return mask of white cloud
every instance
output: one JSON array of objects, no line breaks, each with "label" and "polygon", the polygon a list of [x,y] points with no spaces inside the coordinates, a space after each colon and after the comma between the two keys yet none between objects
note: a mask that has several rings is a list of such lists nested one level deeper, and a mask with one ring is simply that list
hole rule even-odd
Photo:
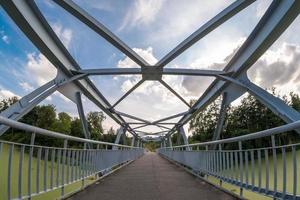
[{"label": "white cloud", "polygon": [[54,95],[58,96],[59,97],[63,100],[65,101],[63,102],[71,103],[72,101],[68,98],[64,96],[64,95],[57,91],[53,93],[55,94]]},{"label": "white cloud", "polygon": [[3,42],[7,44],[11,43],[10,42],[10,38],[9,40],[8,34],[7,36],[3,30],[0,30],[0,36]]},{"label": "white cloud", "polygon": [[283,94],[286,94],[292,91],[296,92],[300,92],[300,45],[294,44],[283,43],[277,49],[269,50],[255,63],[248,73],[251,80],[263,88],[267,88],[276,87],[278,91]]},{"label": "white cloud", "polygon": [[55,77],[57,72],[56,68],[52,65],[44,55],[40,53],[37,55],[33,53],[29,53],[27,56],[26,72],[33,82],[38,86],[40,86],[46,83]]},{"label": "white cloud", "polygon": [[52,26],[52,27],[54,31],[60,39],[67,49],[68,48],[69,48],[70,43],[72,38],[72,34],[73,34],[72,30],[68,28],[63,28],[63,26],[59,23],[54,23]]},{"label": "white cloud", "polygon": [[12,97],[16,96],[16,97],[20,98],[21,97],[17,95],[11,91],[6,89],[0,88],[0,100],[6,99]]},{"label": "white cloud", "polygon": [[11,43],[10,42],[9,37],[7,35],[3,35],[2,38],[3,41],[7,44]]},{"label": "white cloud", "polygon": [[[158,60],[154,57],[153,52],[153,48],[151,47],[146,48],[148,49],[133,48],[134,51],[143,58],[151,65],[154,65]],[[117,67],[118,66],[120,68],[137,67],[140,67],[137,64],[128,57],[126,55],[126,58],[122,60],[118,61]]]},{"label": "white cloud", "polygon": [[[40,86],[44,84],[49,81],[55,77],[57,72],[56,68],[52,65],[44,55],[40,53],[36,54],[37,53],[31,53],[27,54],[27,63],[25,69],[25,70],[29,77],[31,77],[31,80],[35,85]],[[54,23],[52,26],[54,31],[61,40],[66,47],[68,48],[70,44],[72,37],[72,30],[67,28],[63,28],[61,24],[59,23]],[[23,84],[24,87],[29,86]]]},{"label": "white cloud", "polygon": [[23,89],[26,91],[30,91],[34,89],[33,86],[32,86],[27,82],[20,82],[19,84],[22,88]]},{"label": "white cloud", "polygon": [[[133,48],[133,50],[143,58],[150,64],[155,64],[158,60],[154,57],[153,52],[153,48],[151,47],[146,48],[148,49]],[[134,75],[125,75],[121,77],[125,77],[130,78],[123,82],[123,83],[121,86],[122,91],[126,92],[127,91],[131,88],[132,88],[134,84],[135,84],[141,79],[140,76]],[[118,61],[117,67],[122,68],[132,68],[139,67],[137,64],[128,57],[127,56],[123,59]],[[115,79],[118,79],[118,77],[115,77]],[[140,86],[141,87],[144,85]]]},{"label": "white cloud", "polygon": [[112,3],[114,1],[106,1],[92,0],[86,1],[76,0],[75,2],[79,5],[83,7],[87,7],[91,9],[97,9],[99,11],[110,11],[114,10],[114,7]]},{"label": "white cloud", "polygon": [[166,0],[136,0],[138,1],[134,1],[133,5],[129,8],[119,29],[119,30],[123,30],[123,29],[128,27],[130,28],[138,26],[147,25],[154,21],[156,18],[161,8],[165,1]]},{"label": "white cloud", "polygon": [[157,41],[164,42],[169,44],[175,39],[180,41],[189,35],[196,30],[203,24],[209,20],[217,14],[223,9],[231,3],[231,1],[209,0],[211,1],[195,0],[188,3],[185,1],[175,1],[177,2],[170,1],[165,3],[166,6],[161,9],[164,11],[159,13],[156,23],[153,25],[152,30],[149,35],[152,36],[148,38],[153,42]]}]

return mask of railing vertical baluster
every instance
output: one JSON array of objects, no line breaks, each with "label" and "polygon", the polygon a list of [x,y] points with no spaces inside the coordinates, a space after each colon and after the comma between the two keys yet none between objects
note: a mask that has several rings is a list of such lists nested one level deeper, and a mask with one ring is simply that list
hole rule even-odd
[{"label": "railing vertical baluster", "polygon": [[45,148],[44,159],[44,180],[43,178],[44,182],[44,191],[47,191],[47,180],[48,176],[47,171],[48,165],[49,149],[50,148]]},{"label": "railing vertical baluster", "polygon": [[66,159],[66,153],[68,144],[68,140],[65,139],[64,142],[63,150],[62,165],[62,172],[61,187],[62,185],[61,190],[61,197],[63,197],[65,192],[64,191],[65,187],[64,189],[65,181],[65,175]]},{"label": "railing vertical baluster", "polygon": [[213,166],[212,161],[212,156],[211,151],[208,151],[209,161],[208,160],[209,164],[209,173],[212,173],[213,169],[212,164]]},{"label": "railing vertical baluster", "polygon": [[75,169],[76,174],[74,175],[76,175],[75,178],[76,176],[75,180],[78,180],[80,175],[80,150],[77,150],[76,153],[76,171]]},{"label": "railing vertical baluster", "polygon": [[40,146],[38,149],[37,156],[37,160],[36,165],[37,169],[36,174],[36,193],[38,194],[40,190],[39,191],[40,181],[40,164],[42,149]]},{"label": "railing vertical baluster", "polygon": [[230,162],[229,157],[229,153],[227,150],[226,155],[226,178],[229,179],[230,177],[230,173],[229,175],[230,171],[230,167],[229,160]]},{"label": "railing vertical baluster", "polygon": [[32,159],[34,149],[34,145],[33,147],[35,140],[35,133],[32,133],[31,135],[30,150],[29,154],[28,167],[28,200],[32,199],[31,198],[31,182],[32,178],[31,175]]},{"label": "railing vertical baluster", "polygon": [[83,173],[82,166],[83,151],[84,150],[80,150],[79,155],[79,176],[82,182],[82,187],[84,187]]},{"label": "railing vertical baluster", "polygon": [[71,182],[75,181],[74,180],[74,172],[75,158],[74,160],[75,154],[75,150],[71,150],[72,159],[72,163],[71,166],[72,164],[71,171]]},{"label": "railing vertical baluster", "polygon": [[67,174],[66,178],[66,182],[69,183],[70,183],[70,176],[71,170],[70,172],[71,162],[71,150],[67,150],[67,170],[66,174]]},{"label": "railing vertical baluster", "polygon": [[233,159],[234,155],[232,151],[230,151],[230,169],[231,167],[230,171],[231,181],[235,180],[234,179],[234,172],[235,174],[234,165],[234,157]]},{"label": "railing vertical baluster", "polygon": [[88,149],[84,150],[83,155],[83,177],[86,178],[87,166],[87,156],[88,150],[86,150]]},{"label": "railing vertical baluster", "polygon": [[238,142],[239,148],[239,152],[240,168],[240,195],[242,198],[243,194],[243,155],[242,146],[242,142],[240,141]]},{"label": "railing vertical baluster", "polygon": [[92,172],[92,158],[93,150],[91,149],[89,150],[88,163],[88,176],[90,176]]},{"label": "railing vertical baluster", "polygon": [[257,150],[258,162],[258,187],[260,192],[261,188],[262,176],[262,174],[261,170],[262,172],[261,159],[261,150],[259,149]]},{"label": "railing vertical baluster", "polygon": [[213,153],[214,157],[213,155],[214,159],[214,175],[218,174],[217,173],[217,161],[216,156],[216,152],[214,149]]},{"label": "railing vertical baluster", "polygon": [[50,189],[52,190],[54,186],[54,167],[55,155],[56,151],[55,153],[56,150],[53,148],[52,147],[51,154],[51,163],[50,178]]},{"label": "railing vertical baluster", "polygon": [[218,173],[220,179],[219,180],[219,185],[222,186],[222,179],[220,177],[222,177],[222,146],[223,145],[219,144],[219,147],[218,156],[219,154],[218,159],[218,168],[219,172]]},{"label": "railing vertical baluster", "polygon": [[283,184],[282,188],[283,186],[282,193],[282,199],[285,199],[286,191],[286,154],[285,147],[282,147],[282,154],[283,170],[283,178],[282,182],[283,180]]},{"label": "railing vertical baluster", "polygon": [[273,158],[273,162],[274,176],[273,174],[274,178],[274,197],[276,196],[277,190],[277,160],[276,149],[275,138],[273,134],[271,137],[272,143]]},{"label": "railing vertical baluster", "polygon": [[205,168],[206,168],[205,171],[206,177],[208,180],[208,174],[210,171],[210,155],[208,151],[208,147],[206,144],[205,149],[205,153],[204,153],[206,156],[206,161]]},{"label": "railing vertical baluster", "polygon": [[18,181],[18,198],[21,199],[22,197],[22,184],[23,172],[22,168],[23,170],[23,162],[25,149],[25,145],[22,145],[20,150],[19,161],[19,166]]},{"label": "railing vertical baluster", "polygon": [[225,162],[226,159],[225,158],[226,154],[225,156],[226,152],[223,151],[222,154],[222,158],[223,168],[222,166],[223,169],[222,170],[223,174],[222,172],[222,177],[225,178],[226,170],[226,160]]},{"label": "railing vertical baluster", "polygon": [[265,160],[266,174],[266,186],[265,186],[266,188],[265,193],[268,194],[269,190],[269,162],[268,153],[268,149],[266,149],[264,150],[265,156]]},{"label": "railing vertical baluster", "polygon": [[9,144],[8,157],[8,167],[7,171],[8,169],[7,182],[7,192],[8,200],[12,199],[11,184],[12,168],[12,162],[13,156],[14,144]]},{"label": "railing vertical baluster", "polygon": [[61,149],[58,149],[57,154],[57,166],[56,181],[56,187],[59,187],[59,183],[60,173],[61,168],[60,170],[61,160]]},{"label": "railing vertical baluster", "polygon": [[251,188],[253,191],[255,184],[255,165],[254,154],[254,150],[252,150],[250,151],[251,163],[251,186],[252,184]]},{"label": "railing vertical baluster", "polygon": [[234,152],[235,160],[234,158],[235,162],[235,180],[238,182],[239,181],[238,176],[239,167],[238,164],[238,152],[236,151]]},{"label": "railing vertical baluster", "polygon": [[296,199],[297,191],[297,163],[296,146],[292,146],[292,155],[293,165],[292,163],[293,167],[293,195],[294,199]]},{"label": "railing vertical baluster", "polygon": [[249,180],[249,165],[248,167],[249,163],[248,165],[248,158],[249,160],[248,155],[248,151],[246,151],[244,152],[245,156],[245,179],[246,187],[248,190]]},{"label": "railing vertical baluster", "polygon": [[[100,171],[98,170],[99,162],[99,150],[100,146],[98,143],[96,153],[96,170],[95,168],[96,172]],[[97,177],[98,176],[98,172],[95,176]]]},{"label": "railing vertical baluster", "polygon": [[85,184],[84,177],[84,162],[83,164],[84,160],[84,156],[86,149],[86,145],[88,144],[84,143],[84,148],[81,152],[81,159],[80,157],[81,163],[81,174],[82,182],[82,186],[83,188]]}]

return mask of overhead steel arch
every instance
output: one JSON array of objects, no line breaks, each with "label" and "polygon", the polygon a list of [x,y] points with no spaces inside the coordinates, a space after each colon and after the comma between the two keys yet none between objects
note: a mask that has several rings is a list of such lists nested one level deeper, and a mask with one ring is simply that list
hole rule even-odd
[{"label": "overhead steel arch", "polygon": [[[82,69],[58,38],[33,0],[26,1],[12,0],[1,0],[1,5],[15,23],[31,41],[47,58],[58,70],[56,78],[33,92],[25,96],[18,102],[3,112],[1,116],[14,120],[18,120],[27,113],[35,106],[54,92],[58,91],[77,104],[78,110],[87,138],[89,137],[80,96],[84,95],[101,109],[125,130],[131,133],[136,140],[148,140],[154,135],[158,135],[153,140],[165,141],[173,134],[177,132],[185,138],[183,126],[194,116],[218,97],[223,96],[222,108],[216,129],[212,140],[218,140],[223,127],[225,107],[246,92],[254,95],[257,99],[285,121],[289,123],[300,120],[300,114],[288,106],[284,102],[253,83],[247,78],[247,71],[287,28],[299,14],[300,2],[296,0],[274,0],[264,14],[252,32],[223,70],[206,70],[179,68],[173,69],[165,68],[165,66],[193,45],[219,26],[253,3],[255,0],[238,0],[234,2],[204,24],[154,65],[148,63],[113,33],[86,11],[71,0],[54,0],[54,2],[98,34],[135,62],[141,68],[116,68]],[[144,82],[144,81],[158,81],[183,102],[187,107],[187,111],[153,121],[147,120],[118,111],[115,107]],[[194,105],[191,105],[161,78],[165,75],[208,76],[216,78]],[[109,103],[88,77],[92,75],[102,76],[107,75],[142,75],[142,79],[114,103]],[[153,133],[138,130],[141,128],[155,125],[163,130]],[[8,126],[0,125],[0,136],[7,130]],[[167,121],[181,116],[179,122],[171,123]],[[124,117],[135,120],[137,122],[127,122]],[[131,125],[139,125],[133,129]],[[170,129],[168,125],[174,125]]]}]

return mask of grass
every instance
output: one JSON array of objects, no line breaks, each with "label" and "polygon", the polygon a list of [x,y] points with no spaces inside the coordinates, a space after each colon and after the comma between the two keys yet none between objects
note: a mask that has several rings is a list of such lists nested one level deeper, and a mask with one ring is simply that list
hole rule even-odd
[{"label": "grass", "polygon": [[[293,177],[292,154],[291,152],[286,152],[286,174],[287,178],[286,180],[287,186],[286,190],[289,194],[293,192]],[[283,164],[282,155],[277,149],[277,160],[276,164],[277,168],[277,191],[283,191]],[[269,189],[273,191],[274,185],[274,163],[273,157],[269,155]],[[272,198],[244,189],[243,192],[243,196],[248,199],[252,199],[261,200],[270,199]],[[226,183],[222,182],[222,187],[238,195],[240,191],[240,188],[231,184]],[[266,163],[264,158],[262,158],[261,166],[262,170],[262,180],[261,184],[264,188],[266,184]],[[296,151],[297,159],[297,180],[300,180],[300,150]],[[256,159],[255,164],[255,185],[258,185],[258,162]],[[208,180],[213,183],[219,185],[219,180],[213,177],[209,177]],[[251,183],[251,164],[249,161],[249,169],[248,167],[249,175],[249,183]],[[300,190],[299,184],[298,182],[297,194],[299,194]],[[224,174],[232,173],[233,172],[224,171]],[[246,172],[244,169],[244,176],[243,174],[244,181]],[[235,172],[239,174],[241,172],[237,171]],[[245,170],[245,165],[244,168]]]},{"label": "grass", "polygon": [[[8,173],[8,162],[9,146],[6,144],[2,144],[2,152],[0,152],[0,200],[8,199],[7,185]],[[19,146],[15,145],[14,147],[12,161],[11,187],[12,198],[17,198],[18,194],[19,165],[20,150]],[[29,154],[25,153],[23,158],[22,177],[22,195],[28,194],[28,168]],[[51,163],[49,160],[45,165],[44,160],[40,160],[40,166],[39,187],[41,192],[43,189],[44,180],[43,175],[45,166],[47,167],[47,188],[51,187],[50,186],[50,179]],[[32,193],[36,193],[37,173],[37,160],[34,156],[32,160],[31,173],[31,189]],[[61,189],[55,189],[55,190],[38,195],[32,198],[33,199],[53,200],[59,198],[61,194]],[[77,190],[81,188],[81,181],[77,181],[65,187],[65,195],[73,191]],[[56,176],[58,172],[56,162],[54,165],[54,187],[56,184]],[[92,183],[95,179],[93,177],[89,177],[85,179],[85,183],[88,184]],[[59,184],[62,180],[60,175],[59,180]],[[62,166],[60,168],[62,171]],[[61,170],[59,174],[61,175]],[[50,152],[49,155],[50,158]],[[65,170],[66,173],[66,167]]]},{"label": "grass", "polygon": [[[8,198],[7,188],[8,166],[8,154],[9,148],[7,144],[3,144],[2,148],[2,152],[0,152],[0,199],[3,200]],[[18,194],[19,163],[20,151],[19,147],[15,145],[13,152],[12,163],[12,170],[11,181],[12,197],[16,198]],[[22,194],[26,195],[28,191],[28,164],[29,156],[27,152],[24,155],[22,171]],[[290,151],[286,153],[287,165],[287,192],[292,193],[293,185],[292,155]],[[43,173],[44,167],[47,167],[47,187],[50,188],[50,179],[51,163],[48,161],[45,166],[43,159],[40,163],[40,171],[39,186],[40,190],[43,190]],[[282,189],[283,166],[282,157],[278,151],[277,160],[277,187],[280,192]],[[36,196],[31,199],[53,200],[59,198],[61,193],[61,189],[56,189],[56,190],[42,194]],[[33,156],[31,170],[32,174],[31,176],[32,180],[31,184],[32,192],[33,194],[36,190],[36,181],[37,163],[37,159]],[[262,200],[271,198],[252,192],[248,190],[244,190],[243,194],[245,198],[250,199]],[[273,175],[274,171],[273,164],[273,157],[269,155],[269,188],[272,189],[274,176]],[[77,190],[81,188],[81,180],[65,187],[65,194]],[[239,188],[235,186],[223,182],[222,187],[234,193],[239,194]],[[266,164],[264,159],[262,157],[262,186],[264,187],[266,183]],[[300,149],[297,152],[297,172],[298,170],[297,180],[300,180]],[[258,185],[258,163],[259,162],[255,161],[255,184]],[[54,165],[54,186],[56,182],[57,168],[56,162]],[[218,184],[219,180],[210,176],[208,180],[213,183]],[[92,183],[95,179],[93,177],[89,177],[84,181],[88,184]],[[228,171],[223,171],[224,174],[233,173]],[[249,183],[251,182],[251,175],[249,171]],[[60,175],[59,179],[60,183],[62,181]],[[300,190],[298,183],[298,194]],[[250,161],[249,164],[249,170],[251,169],[250,166]],[[245,170],[244,172],[244,179],[245,177]],[[37,150],[36,148],[35,154]],[[49,156],[50,158],[50,151]]]}]

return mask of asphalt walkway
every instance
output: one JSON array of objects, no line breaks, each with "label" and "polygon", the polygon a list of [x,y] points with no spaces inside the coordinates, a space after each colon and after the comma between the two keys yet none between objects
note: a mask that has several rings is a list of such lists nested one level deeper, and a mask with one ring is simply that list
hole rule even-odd
[{"label": "asphalt walkway", "polygon": [[158,155],[154,153],[146,153],[145,155],[132,163],[119,170],[113,174],[99,181],[98,183],[91,186],[69,198],[69,200],[146,200],[187,200],[191,199],[212,200],[230,200],[235,198],[196,178],[177,166],[171,163]]}]

